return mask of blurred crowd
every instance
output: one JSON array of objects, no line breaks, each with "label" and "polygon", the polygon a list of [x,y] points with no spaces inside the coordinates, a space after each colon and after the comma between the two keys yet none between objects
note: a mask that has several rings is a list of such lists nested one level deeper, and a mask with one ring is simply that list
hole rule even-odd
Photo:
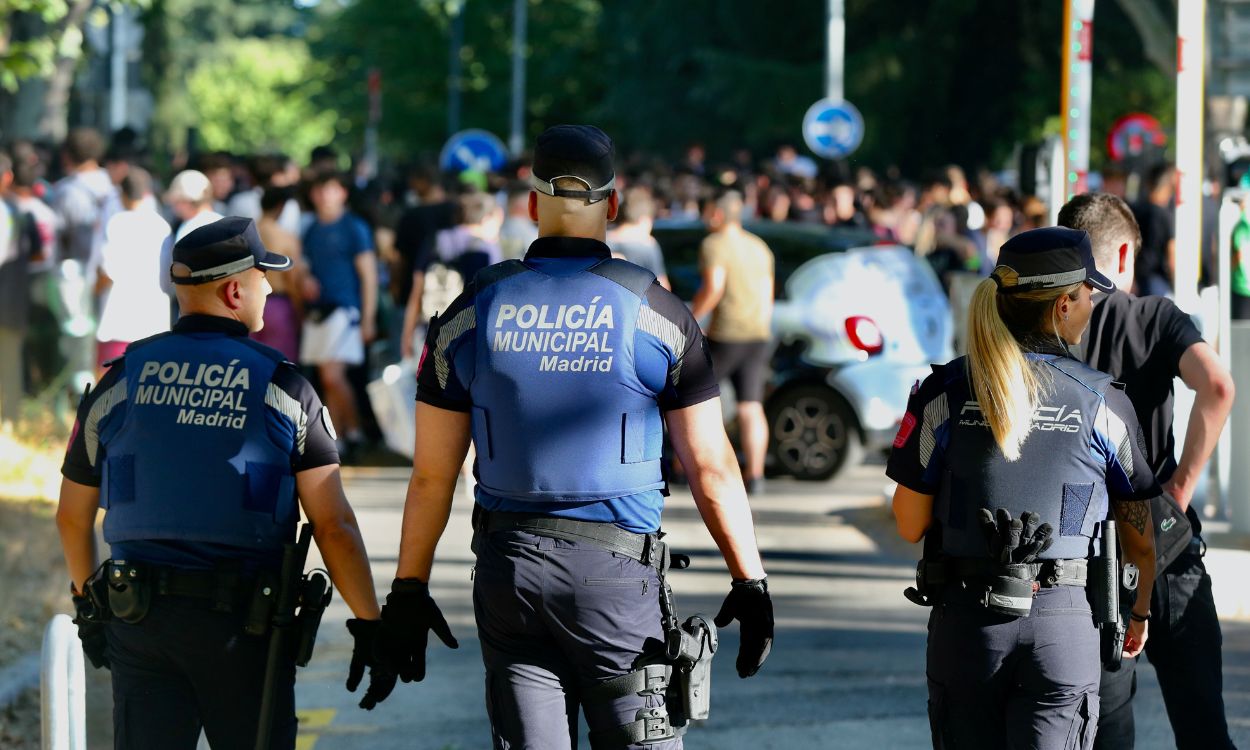
[{"label": "blurred crowd", "polygon": [[[522,159],[499,173],[444,174],[425,162],[374,177],[331,147],[317,148],[303,161],[285,155],[206,153],[158,171],[135,132],[123,129],[107,141],[91,129],[74,129],[62,144],[9,143],[0,156],[0,421],[15,421],[21,394],[81,393],[130,342],[168,330],[177,314],[168,277],[172,245],[192,230],[226,215],[253,218],[267,247],[296,259],[294,272],[268,275],[274,289],[259,338],[308,368],[339,428],[348,454],[376,431],[363,385],[384,366],[418,354],[426,323],[455,297],[479,267],[522,255],[538,233],[529,211],[528,166]],[[636,153],[618,156],[617,184],[623,207],[607,239],[616,254],[650,269],[667,286],[664,253],[651,231],[656,222],[699,222],[726,188],[741,194],[743,221],[798,222],[872,232],[881,244],[910,245],[946,282],[954,273],[989,275],[1001,243],[1020,231],[1051,224],[1046,205],[987,170],[970,175],[953,165],[912,180],[898,173],[818,163],[786,144],[763,156],[744,149],[713,162],[700,144],[691,144],[676,161]],[[1166,294],[1175,253],[1171,220],[1173,167],[1162,163],[1142,174],[1104,169],[1099,188],[1130,200],[1143,233],[1137,276],[1142,293]],[[1213,280],[1218,183],[1213,183],[1203,267],[1205,280]],[[1244,218],[1235,237],[1250,244],[1250,225]],[[1234,289],[1250,297],[1250,286],[1234,274]]]}]

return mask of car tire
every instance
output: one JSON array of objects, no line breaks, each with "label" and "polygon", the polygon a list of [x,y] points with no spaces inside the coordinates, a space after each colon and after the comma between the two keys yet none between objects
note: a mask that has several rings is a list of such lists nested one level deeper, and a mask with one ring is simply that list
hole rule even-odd
[{"label": "car tire", "polygon": [[834,478],[842,469],[860,464],[864,454],[863,443],[854,414],[844,399],[830,388],[818,385],[800,385],[782,390],[769,399],[766,408],[769,430],[769,454],[773,470],[806,481],[821,481]]}]

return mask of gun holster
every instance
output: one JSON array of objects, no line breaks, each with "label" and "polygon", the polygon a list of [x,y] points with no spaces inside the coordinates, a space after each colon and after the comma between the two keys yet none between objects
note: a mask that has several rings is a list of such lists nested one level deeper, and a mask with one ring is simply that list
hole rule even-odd
[{"label": "gun holster", "polygon": [[126,623],[133,624],[142,621],[150,609],[152,594],[152,584],[149,567],[140,563],[129,563],[124,560],[111,560],[107,563],[105,578],[107,589],[108,610],[116,617]]},{"label": "gun holster", "polygon": [[670,711],[671,720],[674,725],[680,727],[692,721],[707,720],[710,711],[711,673],[711,663],[718,646],[718,635],[715,625],[702,615],[695,615],[686,619],[681,626],[681,648],[673,663],[678,679],[671,683],[666,698]]},{"label": "gun holster", "polygon": [[300,611],[296,618],[297,645],[295,663],[300,667],[307,666],[311,658],[317,635],[322,618],[331,598],[331,590],[328,579],[325,574],[319,571],[313,571],[301,578]]}]

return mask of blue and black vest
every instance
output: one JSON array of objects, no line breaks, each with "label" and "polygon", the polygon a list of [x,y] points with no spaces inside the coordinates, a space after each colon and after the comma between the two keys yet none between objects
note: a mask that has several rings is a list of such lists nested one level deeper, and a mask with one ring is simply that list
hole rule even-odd
[{"label": "blue and black vest", "polygon": [[475,324],[474,362],[467,382],[472,402],[472,432],[477,451],[478,480],[482,490],[496,497],[543,502],[581,502],[616,498],[665,487],[661,469],[663,425],[655,394],[639,380],[634,363],[635,330],[647,320],[639,320],[644,297],[655,278],[650,272],[623,261],[608,258],[570,275],[552,275],[513,260],[492,266],[477,275],[475,303],[446,322],[440,335],[450,340]]},{"label": "blue and black vest", "polygon": [[1026,510],[1037,513],[1054,528],[1054,544],[1040,557],[1044,559],[1084,559],[1094,555],[1099,522],[1108,517],[1107,470],[1108,456],[1114,456],[1124,424],[1105,406],[1103,395],[1113,382],[1110,376],[1063,356],[1028,354],[1032,364],[1050,384],[1033,417],[1033,424],[1018,460],[1009,463],[998,448],[968,382],[965,357],[935,369],[946,380],[943,394],[926,405],[924,419],[927,425],[938,425],[932,433],[922,434],[921,453],[942,442],[945,453],[934,515],[941,527],[944,552],[956,557],[983,557],[989,554],[980,519],[980,509],[1006,508],[1017,518]]},{"label": "blue and black vest", "polygon": [[285,394],[270,383],[275,370],[285,359],[280,353],[244,337],[215,333],[168,333],[130,345],[124,358],[124,379],[98,398],[125,398],[124,418],[106,423],[99,438],[104,460],[100,505],[105,508],[104,537],[109,544],[140,540],[173,540],[217,543],[258,550],[274,550],[293,539],[298,513],[291,465],[292,445],[282,445],[274,435],[290,433],[268,429],[267,420],[280,419]]}]

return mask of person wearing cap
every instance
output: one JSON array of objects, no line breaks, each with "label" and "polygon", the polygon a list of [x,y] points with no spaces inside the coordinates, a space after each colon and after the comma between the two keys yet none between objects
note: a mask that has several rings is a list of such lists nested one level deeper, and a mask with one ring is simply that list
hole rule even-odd
[{"label": "person wearing cap", "polygon": [[1124,647],[1126,657],[1139,654],[1145,643],[1155,553],[1149,501],[1161,492],[1142,452],[1138,421],[1129,399],[1112,379],[1075,359],[1068,348],[1081,342],[1092,311],[1091,290],[1114,292],[1115,286],[1095,268],[1088,234],[1060,227],[1023,232],[1002,245],[994,273],[977,286],[970,306],[968,355],[939,367],[913,390],[886,471],[898,485],[892,501],[898,532],[910,542],[925,540],[925,562],[909,600],[934,607],[929,624],[927,669],[931,728],[935,748],[1034,748],[1038,750],[1089,750],[1093,741],[1099,709],[1100,639],[1087,590],[1089,559],[1097,555],[1102,521],[1113,510],[1125,555],[1141,572]]},{"label": "person wearing cap", "polygon": [[[1144,653],[1154,666],[1178,748],[1233,749],[1226,719],[1222,685],[1222,633],[1204,560],[1201,519],[1190,502],[1232,408],[1235,390],[1231,374],[1185,312],[1165,297],[1137,296],[1125,291],[1095,299],[1088,340],[1083,349],[1084,361],[1121,381],[1144,430],[1144,451],[1150,468],[1165,490],[1152,504],[1158,572],[1150,610],[1151,636]],[[1131,209],[1117,196],[1098,193],[1075,196],[1059,211],[1059,224],[1090,233],[1097,267],[1123,291],[1133,288],[1135,259],[1142,237]],[[1136,661],[1127,659],[1119,670],[1103,672],[1097,748],[1124,750],[1134,747],[1135,725],[1131,700],[1136,691]],[[1173,390],[1176,377],[1194,392],[1194,402],[1178,462],[1173,431]]]},{"label": "person wearing cap", "polygon": [[[332,423],[309,383],[277,352],[247,337],[263,326],[262,312],[270,287],[265,273],[289,268],[291,259],[265,250],[251,219],[223,219],[190,232],[174,246],[171,271],[182,313],[173,331],[132,343],[81,403],[65,459],[57,519],[84,651],[94,666],[112,668],[115,746],[124,749],[194,749],[202,727],[213,747],[252,748],[256,740],[269,637],[245,632],[255,598],[262,595],[281,566],[284,544],[293,543],[302,507],[335,587],[357,618],[347,623],[357,642],[348,687],[354,690],[367,665],[372,671],[364,705],[370,707],[389,693],[396,677],[374,667],[372,643],[378,630],[379,608],[359,528],[342,489]],[[280,660],[271,748],[295,747],[294,653]],[[97,568],[94,524],[99,509],[105,509],[103,534],[112,558]]]},{"label": "person wearing cap", "polygon": [[565,125],[547,129],[536,141],[529,211],[540,232],[523,257],[480,270],[463,293],[430,325],[418,378],[414,463],[403,519],[397,574],[383,610],[382,655],[406,681],[424,679],[429,631],[453,649],[458,644],[429,592],[435,548],[448,520],[455,484],[471,438],[476,450],[474,607],[486,673],[486,701],[495,748],[533,747],[555,750],[577,746],[578,708],[583,708],[595,748],[681,748],[679,721],[665,701],[665,683],[677,680],[663,653],[666,639],[678,631],[664,579],[670,557],[659,537],[666,484],[661,471],[663,426],[688,472],[694,500],[734,579],[715,624],[742,623],[737,669],[741,678],[755,674],[771,650],[773,609],[736,458],[721,422],[718,388],[702,334],[686,307],[645,269],[612,257],[605,240],[607,222],[617,215],[612,140],[596,127]]},{"label": "person wearing cap", "polygon": [[172,262],[173,246],[180,240],[196,229],[222,219],[222,215],[213,209],[213,198],[211,184],[207,176],[196,170],[184,170],[174,177],[165,195],[165,199],[173,214],[173,231],[162,247],[160,261],[162,289],[172,297],[176,294],[171,277],[163,270],[169,268]]}]

